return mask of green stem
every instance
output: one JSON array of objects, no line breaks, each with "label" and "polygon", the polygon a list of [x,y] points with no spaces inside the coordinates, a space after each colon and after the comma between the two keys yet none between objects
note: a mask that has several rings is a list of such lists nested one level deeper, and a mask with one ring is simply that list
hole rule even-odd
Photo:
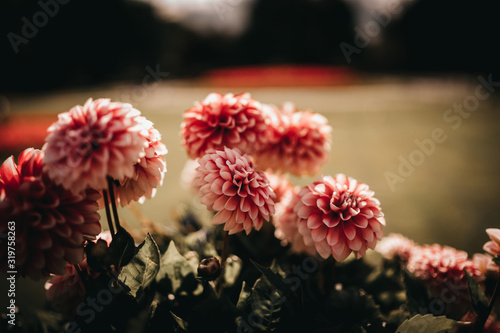
[{"label": "green stem", "polygon": [[221,254],[221,274],[218,280],[217,279],[216,289],[219,294],[221,293],[222,287],[222,283],[224,279],[225,265],[227,260],[229,247],[229,233],[226,231],[224,231],[224,239],[223,246]]},{"label": "green stem", "polygon": [[491,313],[496,301],[496,298],[499,292],[500,276],[499,274],[499,277],[497,281],[491,298],[486,312],[480,316],[478,316],[478,320],[476,322],[474,326],[474,331],[475,333],[479,333],[483,331],[485,324]]},{"label": "green stem", "polygon": [[112,219],[111,216],[111,214],[109,206],[109,202],[108,191],[104,189],[103,190],[103,194],[105,206],[106,215],[111,235],[114,237],[115,232]]},{"label": "green stem", "polygon": [[113,213],[114,218],[117,229],[121,228],[120,227],[120,226],[117,209],[116,205],[116,201],[114,193],[114,183],[112,178],[108,176],[108,185],[110,197]]}]

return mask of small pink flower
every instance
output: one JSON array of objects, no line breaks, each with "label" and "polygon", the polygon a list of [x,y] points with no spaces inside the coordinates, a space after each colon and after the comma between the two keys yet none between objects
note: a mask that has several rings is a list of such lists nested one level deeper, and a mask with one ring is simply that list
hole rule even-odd
[{"label": "small pink flower", "polygon": [[334,177],[326,176],[302,189],[299,193],[300,200],[294,208],[299,218],[299,231],[304,237],[308,245],[307,237],[312,240],[319,254],[326,259],[331,255],[338,261],[344,260],[352,252],[359,258],[365,255],[367,248],[374,249],[378,239],[383,237],[382,226],[386,224],[378,202],[373,196],[374,192],[369,190],[368,186],[342,174],[338,174]]},{"label": "small pink flower", "polygon": [[490,274],[498,276],[499,270],[500,272],[500,267],[496,265],[493,261],[493,257],[492,256],[488,254],[476,253],[475,255],[474,253],[472,260],[475,267],[484,275],[490,275]]},{"label": "small pink flower", "polygon": [[290,250],[294,253],[305,253],[312,256],[314,255],[316,251],[313,242],[305,243],[305,239],[298,231],[298,217],[294,210],[294,208],[300,199],[298,195],[299,188],[290,187],[282,196],[281,200],[275,205],[275,214],[273,220],[272,220],[275,227],[275,237],[283,241],[280,243],[284,246],[290,244]]},{"label": "small pink flower", "polygon": [[319,114],[307,111],[298,111],[292,103],[288,103],[280,110],[270,106],[265,106],[265,112],[268,123],[268,129],[266,133],[269,142],[260,150],[255,155],[257,165],[262,169],[270,168],[276,172],[289,172],[296,175],[312,175],[317,173],[323,164],[327,162],[330,146],[330,136],[331,128],[327,123],[327,119]]},{"label": "small pink flower", "polygon": [[[63,275],[54,275],[50,277],[45,284],[46,294],[47,299],[57,311],[63,314],[66,318],[73,319],[76,313],[77,307],[84,301],[86,293],[86,288],[78,271],[74,265],[66,265],[66,273]],[[89,267],[86,260],[78,265],[84,278],[89,277],[94,274]]]},{"label": "small pink flower", "polygon": [[[500,333],[500,322],[499,322],[494,314],[490,314],[490,315],[487,319],[482,331],[482,333]],[[476,319],[477,319],[476,316],[473,311],[469,310],[461,319],[460,321],[464,322],[475,323]],[[459,332],[461,332],[460,329]]]},{"label": "small pink flower", "polygon": [[[0,206],[3,212],[0,216],[0,233],[6,232],[9,220],[15,223],[16,243],[16,266],[21,275],[27,275],[36,279],[42,276],[47,276],[51,273],[64,274],[66,263],[75,264],[82,262],[84,253],[83,247],[85,239],[93,239],[101,230],[99,219],[97,200],[100,196],[97,191],[91,189],[75,194],[54,183],[43,170],[43,151],[30,148],[22,152],[19,157],[19,165],[16,165],[12,156],[5,161],[0,168]],[[1,262],[7,262],[6,246],[0,249]]]},{"label": "small pink flower", "polygon": [[119,201],[122,207],[126,206],[132,201],[144,202],[146,198],[150,199],[155,196],[157,187],[162,185],[165,172],[166,172],[166,163],[163,155],[167,154],[167,148],[161,141],[161,134],[152,126],[154,125],[143,117],[142,122],[144,127],[149,134],[147,138],[148,146],[145,150],[145,154],[138,163],[134,165],[134,176],[126,178],[120,182],[120,186],[114,188],[117,201]]},{"label": "small pink flower", "polygon": [[99,99],[94,101],[90,99],[82,106],[75,106],[70,111],[59,114],[59,120],[50,126],[44,147],[45,154],[44,158],[45,170],[55,183],[77,193],[89,188],[100,190],[108,187],[107,176],[119,181],[133,177],[135,170],[134,166],[145,154],[144,150],[147,146],[148,133],[141,124],[142,118],[139,111],[135,109],[129,104],[117,102],[112,102],[108,99]]},{"label": "small pink flower", "polygon": [[185,189],[190,190],[196,190],[195,186],[194,186],[196,171],[199,165],[198,159],[192,160],[194,159],[188,159],[185,164],[181,172],[180,181],[181,186]]},{"label": "small pink flower", "polygon": [[444,288],[455,288],[454,292],[460,293],[463,297],[467,297],[468,293],[468,289],[464,269],[466,269],[474,278],[480,282],[484,281],[484,277],[479,270],[474,264],[472,260],[469,260],[466,252],[457,250],[451,247],[435,244],[420,247],[414,250],[407,263],[407,268],[409,272],[429,286],[433,295],[439,297]]},{"label": "small pink flower", "polygon": [[396,257],[400,259],[405,262],[408,260],[412,253],[415,248],[418,247],[413,241],[405,237],[400,234],[395,234],[393,233],[383,238],[377,245],[376,250],[388,259],[393,259]]},{"label": "small pink flower", "polygon": [[181,126],[182,145],[185,147],[190,158],[195,159],[203,156],[208,149],[221,149],[225,146],[232,148],[237,148],[246,153],[251,153],[262,146],[266,137],[264,134],[266,129],[266,121],[263,114],[261,104],[257,101],[251,98],[249,93],[245,93],[236,95],[230,94],[222,95],[218,93],[212,93],[207,96],[203,102],[197,102],[195,106],[184,112],[184,120]]},{"label": "small pink flower", "polygon": [[264,173],[255,171],[253,164],[248,157],[235,148],[231,149],[226,147],[223,151],[210,149],[199,161],[199,165],[195,178],[195,185],[199,190],[202,204],[206,205],[210,211],[218,211],[211,221],[215,225],[224,224],[224,229],[231,234],[244,230],[248,235],[254,227],[257,231],[263,226],[263,220],[269,220],[274,211],[274,194]]},{"label": "small pink flower", "polygon": [[486,231],[491,241],[486,242],[483,248],[485,251],[495,256],[500,256],[500,229],[494,228],[487,228]]}]

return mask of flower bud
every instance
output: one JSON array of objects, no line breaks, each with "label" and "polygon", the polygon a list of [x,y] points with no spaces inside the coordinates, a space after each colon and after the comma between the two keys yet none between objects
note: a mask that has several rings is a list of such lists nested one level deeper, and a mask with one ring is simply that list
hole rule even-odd
[{"label": "flower bud", "polygon": [[198,277],[205,280],[209,281],[213,281],[214,280],[220,275],[221,271],[221,266],[219,260],[215,257],[204,258],[199,264],[198,269]]}]

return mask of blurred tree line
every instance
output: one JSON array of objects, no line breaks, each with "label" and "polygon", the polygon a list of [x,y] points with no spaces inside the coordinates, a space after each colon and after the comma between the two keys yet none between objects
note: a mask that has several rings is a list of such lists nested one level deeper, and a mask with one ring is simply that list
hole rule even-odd
[{"label": "blurred tree line", "polygon": [[37,91],[65,87],[90,85],[120,80],[139,81],[147,74],[145,68],[159,66],[162,72],[170,72],[169,78],[195,77],[208,69],[231,66],[265,64],[318,64],[348,66],[365,71],[406,73],[479,72],[499,74],[500,47],[497,36],[500,31],[498,16],[500,3],[494,0],[467,1],[463,0],[414,0],[401,17],[393,19],[385,26],[377,43],[371,43],[351,55],[352,61],[348,63],[339,45],[343,42],[355,46],[356,29],[363,31],[364,27],[355,21],[352,6],[341,0],[255,0],[250,23],[245,33],[237,37],[209,36],[199,35],[178,23],[168,22],[158,17],[152,7],[142,2],[126,0],[1,0],[0,5],[0,32],[2,36],[0,44],[0,91]]}]

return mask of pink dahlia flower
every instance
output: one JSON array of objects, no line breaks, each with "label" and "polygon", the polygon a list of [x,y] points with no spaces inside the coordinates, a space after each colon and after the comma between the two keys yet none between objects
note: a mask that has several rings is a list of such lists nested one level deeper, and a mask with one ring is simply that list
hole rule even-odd
[{"label": "pink dahlia flower", "polygon": [[405,262],[408,260],[414,250],[418,245],[411,240],[405,237],[400,234],[390,234],[382,239],[377,245],[376,250],[388,259],[392,260],[396,257],[400,259]]},{"label": "pink dahlia flower", "polygon": [[57,311],[63,314],[67,318],[71,319],[75,316],[78,305],[84,301],[86,293],[86,289],[81,277],[87,278],[93,275],[98,275],[98,273],[93,273],[89,267],[86,260],[78,265],[81,271],[81,276],[74,265],[66,265],[66,271],[64,275],[52,275],[45,284],[46,294],[47,299]]},{"label": "pink dahlia flower", "polygon": [[498,276],[498,274],[500,271],[500,267],[496,265],[493,261],[493,257],[492,256],[488,254],[476,253],[475,255],[474,253],[472,260],[475,267],[485,276],[490,275],[494,275]]},{"label": "pink dahlia flower", "polygon": [[[7,231],[9,221],[15,222],[16,244],[16,268],[20,274],[36,278],[49,275],[49,273],[64,274],[66,263],[75,264],[82,262],[84,253],[84,239],[94,239],[101,230],[99,219],[97,200],[100,196],[97,191],[91,189],[75,194],[56,184],[43,170],[43,151],[30,148],[22,152],[19,157],[19,165],[16,165],[12,156],[5,161],[0,168],[0,205],[4,214],[0,215],[0,234]],[[7,262],[6,247],[1,247],[0,252],[2,262]]]},{"label": "pink dahlia flower", "polygon": [[257,165],[262,169],[270,168],[277,172],[289,172],[296,175],[312,175],[317,173],[323,164],[327,163],[330,146],[330,136],[331,128],[327,123],[327,119],[319,114],[307,111],[298,111],[293,104],[288,103],[280,110],[268,105],[265,109],[268,123],[267,138],[268,143],[260,150],[255,155]]},{"label": "pink dahlia flower", "polygon": [[352,252],[359,258],[365,255],[367,248],[374,249],[377,241],[383,237],[382,226],[386,224],[379,205],[379,201],[373,197],[374,192],[369,190],[368,186],[342,174],[338,174],[334,177],[326,176],[302,189],[299,193],[300,200],[294,208],[299,218],[299,231],[306,240],[306,244],[312,240],[319,254],[326,259],[331,255],[338,261],[344,260]]},{"label": "pink dahlia flower", "polygon": [[237,148],[246,153],[251,153],[263,145],[265,139],[266,121],[263,113],[261,104],[257,101],[251,98],[249,93],[245,93],[236,95],[230,94],[222,95],[218,93],[212,93],[207,96],[203,102],[197,102],[195,106],[184,112],[184,120],[181,126],[181,131],[182,143],[186,149],[190,158],[195,159],[203,156],[206,150],[211,148],[216,149],[221,149],[225,146],[232,148]]},{"label": "pink dahlia flower", "polygon": [[271,188],[275,194],[274,202],[276,203],[280,202],[285,194],[295,188],[291,182],[285,175],[275,174],[268,169],[265,174],[270,183]]},{"label": "pink dahlia flower", "polygon": [[274,194],[264,173],[255,171],[253,164],[248,157],[235,148],[231,149],[226,147],[223,151],[210,149],[199,161],[199,165],[195,178],[195,185],[199,190],[201,201],[209,210],[219,212],[212,218],[212,225],[224,224],[224,229],[231,234],[244,230],[248,235],[254,227],[257,231],[262,227],[264,219],[268,221],[274,212]]},{"label": "pink dahlia flower", "polygon": [[495,256],[500,256],[500,229],[494,228],[487,228],[486,231],[491,240],[486,243],[485,244],[483,248],[485,251]]},{"label": "pink dahlia flower", "polygon": [[194,159],[188,159],[185,164],[181,172],[180,181],[181,186],[185,189],[190,190],[196,190],[195,186],[194,186],[196,171],[199,165],[198,159],[192,160]]},{"label": "pink dahlia flower", "polygon": [[162,185],[166,168],[166,163],[163,155],[167,154],[167,148],[161,141],[161,135],[153,126],[151,122],[143,118],[143,124],[149,134],[147,138],[148,146],[145,150],[145,154],[138,163],[134,165],[134,174],[131,178],[126,178],[120,182],[120,186],[116,187],[115,194],[122,207],[127,205],[132,201],[137,201],[143,203],[146,198],[150,199],[155,196],[157,187]]},{"label": "pink dahlia flower", "polygon": [[484,277],[475,265],[472,260],[469,260],[466,252],[457,250],[451,247],[435,244],[420,247],[414,250],[408,261],[407,266],[407,270],[430,287],[433,295],[439,297],[444,288],[454,288],[453,293],[461,293],[465,298],[469,294],[464,269],[466,269],[474,278],[480,282],[484,281]]},{"label": "pink dahlia flower", "polygon": [[82,106],[75,106],[70,111],[59,114],[59,120],[50,126],[44,147],[45,154],[44,158],[45,170],[57,184],[78,193],[88,188],[99,190],[108,187],[107,175],[119,181],[134,177],[135,171],[134,165],[145,155],[144,150],[147,146],[148,131],[144,129],[139,111],[135,109],[129,104],[117,102],[112,102],[108,99],[99,99],[94,101],[90,99]]},{"label": "pink dahlia flower", "polygon": [[300,198],[298,194],[299,190],[298,188],[290,187],[282,196],[281,200],[275,205],[275,214],[273,220],[272,220],[275,227],[275,234],[276,238],[280,239],[283,246],[290,244],[290,250],[295,253],[305,253],[312,256],[316,251],[312,241],[306,244],[303,236],[298,231],[298,217],[294,210],[295,205],[299,202]]}]

